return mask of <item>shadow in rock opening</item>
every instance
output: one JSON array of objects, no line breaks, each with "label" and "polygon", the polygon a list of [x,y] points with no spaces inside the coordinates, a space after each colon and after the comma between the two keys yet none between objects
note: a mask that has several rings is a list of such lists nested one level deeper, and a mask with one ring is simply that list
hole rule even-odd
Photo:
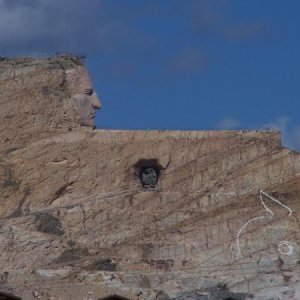
[{"label": "shadow in rock opening", "polygon": [[0,300],[23,300],[20,298],[6,293],[0,292]]},{"label": "shadow in rock opening", "polygon": [[110,295],[112,296],[108,296],[103,298],[98,298],[98,300],[130,300],[130,299],[116,295]]}]

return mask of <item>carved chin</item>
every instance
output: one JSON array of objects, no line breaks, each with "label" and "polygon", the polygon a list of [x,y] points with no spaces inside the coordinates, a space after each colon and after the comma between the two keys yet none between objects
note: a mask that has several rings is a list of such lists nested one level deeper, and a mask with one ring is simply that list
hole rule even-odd
[{"label": "carved chin", "polygon": [[94,127],[94,118],[89,119],[85,118],[86,119],[81,119],[80,121],[80,125],[90,127]]}]

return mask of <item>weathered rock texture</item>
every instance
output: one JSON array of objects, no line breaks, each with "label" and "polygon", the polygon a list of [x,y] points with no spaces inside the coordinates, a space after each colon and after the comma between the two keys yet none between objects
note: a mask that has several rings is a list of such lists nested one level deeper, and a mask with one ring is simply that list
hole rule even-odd
[{"label": "weathered rock texture", "polygon": [[1,135],[0,154],[0,292],[17,296],[23,299],[100,299],[114,294],[131,299],[193,299],[197,300],[248,299],[300,299],[300,222],[300,155],[281,146],[279,133],[270,131],[129,131],[94,130],[79,125],[66,74],[70,68],[83,68],[77,60],[71,57],[58,57],[49,59],[29,59],[7,60],[0,62],[0,131]]}]

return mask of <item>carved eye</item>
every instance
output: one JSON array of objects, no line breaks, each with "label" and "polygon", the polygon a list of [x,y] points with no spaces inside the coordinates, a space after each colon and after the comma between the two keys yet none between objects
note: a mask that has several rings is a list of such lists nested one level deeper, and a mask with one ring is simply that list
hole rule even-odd
[{"label": "carved eye", "polygon": [[94,93],[93,88],[89,88],[91,89],[86,89],[84,90],[84,94],[89,95],[90,96]]}]

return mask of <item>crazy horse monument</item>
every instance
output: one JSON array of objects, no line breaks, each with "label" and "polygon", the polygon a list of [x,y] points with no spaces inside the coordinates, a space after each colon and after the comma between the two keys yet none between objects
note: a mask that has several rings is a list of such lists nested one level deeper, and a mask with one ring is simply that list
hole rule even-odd
[{"label": "crazy horse monument", "polygon": [[0,59],[0,299],[96,300],[100,299],[199,300],[237,300],[256,299],[265,300],[300,299],[300,154],[281,146],[279,131],[138,131],[93,129],[94,111],[101,106],[84,66],[73,56],[59,56],[50,58],[36,58]]}]

